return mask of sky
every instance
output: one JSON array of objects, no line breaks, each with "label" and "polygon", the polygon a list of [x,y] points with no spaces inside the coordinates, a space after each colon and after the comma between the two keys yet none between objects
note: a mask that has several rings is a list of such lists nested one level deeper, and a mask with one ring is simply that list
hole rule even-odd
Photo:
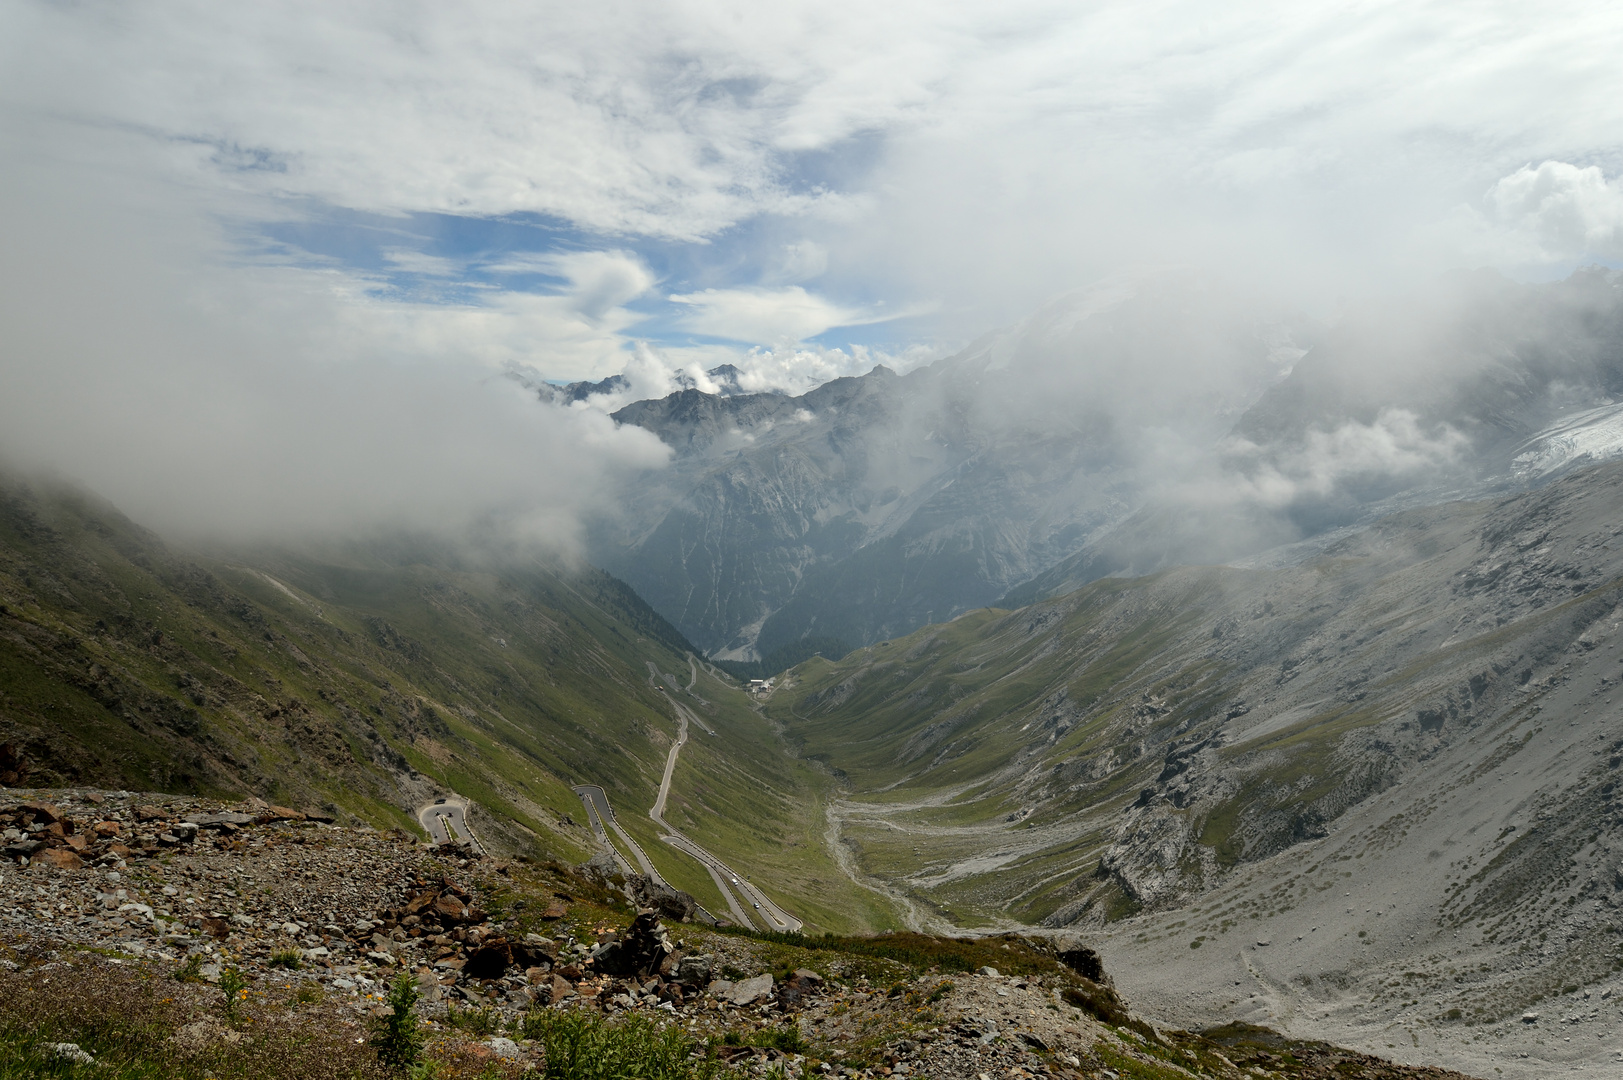
[{"label": "sky", "polygon": [[[6,217],[0,455],[63,469],[180,521],[267,526],[347,507],[433,522],[502,507],[516,519],[590,500],[615,471],[658,468],[662,449],[593,417],[541,415],[515,404],[509,371],[565,382],[634,370],[648,393],[676,374],[736,363],[752,388],[797,391],[839,375],[924,364],[1072,289],[1140,265],[1201,265],[1318,311],[1467,265],[1541,281],[1590,262],[1623,265],[1623,10],[1610,3],[1031,3],[653,3],[79,2],[7,0],[0,8],[0,201]],[[428,474],[455,490],[416,510]],[[571,511],[541,531],[568,534]]]}]

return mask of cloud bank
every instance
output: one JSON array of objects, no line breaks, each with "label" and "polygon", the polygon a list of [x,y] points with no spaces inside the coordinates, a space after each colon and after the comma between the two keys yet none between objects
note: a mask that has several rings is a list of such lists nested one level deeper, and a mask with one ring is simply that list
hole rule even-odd
[{"label": "cloud bank", "polygon": [[0,198],[31,209],[8,230],[0,316],[7,338],[0,364],[0,461],[14,468],[60,472],[110,497],[139,520],[198,539],[277,541],[401,529],[457,540],[480,537],[575,552],[584,518],[605,509],[620,476],[664,466],[667,450],[641,430],[615,427],[604,415],[543,406],[478,360],[458,353],[452,334],[425,335],[407,311],[380,323],[377,309],[346,302],[341,291],[317,288],[302,270],[232,266],[232,248],[210,220],[176,211],[163,193],[109,183],[107,172],[50,168],[10,170],[0,183]]},{"label": "cloud bank", "polygon": [[0,196],[19,236],[0,249],[9,344],[1,363],[5,452],[57,464],[193,523],[296,520],[301,490],[322,513],[437,518],[555,502],[568,522],[617,469],[647,467],[659,451],[586,415],[529,413],[500,373],[519,367],[553,379],[598,379],[620,372],[648,393],[730,362],[748,388],[794,390],[880,362],[904,368],[1025,316],[1048,298],[1132,264],[1203,266],[1327,315],[1345,297],[1391,292],[1453,266],[1492,265],[1530,276],[1555,276],[1579,261],[1622,261],[1623,11],[1595,3],[1465,8],[1437,0],[1329,5],[1151,3],[789,3],[760,8],[714,2],[430,6],[273,0],[247,7],[178,0],[103,7],[19,0],[0,9]]}]

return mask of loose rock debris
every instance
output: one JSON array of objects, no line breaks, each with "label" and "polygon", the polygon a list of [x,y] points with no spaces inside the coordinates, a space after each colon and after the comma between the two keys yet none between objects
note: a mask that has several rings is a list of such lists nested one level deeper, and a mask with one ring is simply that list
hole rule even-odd
[{"label": "loose rock debris", "polygon": [[[1319,1044],[1283,1043],[1271,1034],[1228,1033],[1222,1042],[1160,1031],[1127,1017],[1092,951],[1052,952],[1044,974],[926,970],[835,950],[801,949],[678,923],[675,936],[655,908],[636,909],[647,883],[621,881],[618,897],[587,874],[483,859],[467,848],[427,848],[407,834],[336,825],[328,816],[258,803],[230,806],[199,799],[61,791],[28,793],[0,805],[6,863],[0,862],[0,941],[16,958],[51,956],[57,950],[97,950],[114,962],[158,964],[216,985],[231,970],[258,986],[307,987],[357,1014],[377,1014],[387,982],[406,971],[422,989],[422,1013],[444,1029],[477,1014],[484,1036],[468,1052],[523,1068],[537,1066],[537,1048],[517,1035],[521,1017],[537,1009],[589,1009],[608,1014],[639,1013],[682,1028],[698,1047],[707,1043],[736,1072],[749,1075],[956,1078],[1180,1076],[1458,1077],[1442,1070],[1401,1066]],[[177,1052],[232,1037],[216,1020],[202,1020],[178,1034]]]}]

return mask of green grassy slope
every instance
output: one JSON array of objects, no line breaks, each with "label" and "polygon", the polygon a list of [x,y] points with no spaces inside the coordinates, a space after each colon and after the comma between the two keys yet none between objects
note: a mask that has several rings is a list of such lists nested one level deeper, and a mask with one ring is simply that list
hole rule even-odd
[{"label": "green grassy slope", "polygon": [[[838,771],[849,782],[853,799],[881,809],[847,823],[847,837],[861,850],[863,866],[882,876],[941,882],[912,889],[918,899],[959,924],[981,925],[990,914],[1038,921],[1073,896],[1076,878],[1090,875],[1110,841],[1115,819],[1162,767],[1161,760],[1123,750],[1133,734],[1161,738],[1208,704],[1221,680],[1222,668],[1203,656],[1168,657],[1166,651],[1201,615],[1203,598],[1213,596],[1215,570],[1158,583],[1105,581],[1062,600],[1017,612],[987,609],[848,656],[837,664],[818,659],[801,666],[771,706],[806,755]],[[1078,770],[1119,755],[1122,762],[1078,785]],[[981,873],[959,874],[953,868],[994,856]],[[1165,711],[1144,722],[1142,705],[1151,698]]]},{"label": "green grassy slope", "polygon": [[[507,562],[498,570],[460,562],[448,553],[356,546],[341,550],[183,556],[94,496],[0,479],[0,741],[20,746],[28,771],[18,784],[254,795],[302,808],[321,805],[379,826],[418,829],[410,809],[449,790],[476,800],[488,843],[578,861],[594,849],[572,783],[602,783],[621,817],[667,875],[718,908],[720,900],[698,866],[660,843],[647,817],[677,725],[668,701],[650,679],[648,665],[687,677],[686,642],[622,583],[595,570]],[[780,739],[737,687],[706,674],[692,701],[722,736],[695,735],[679,769],[670,818],[775,893],[797,894],[819,881],[827,902],[785,905],[817,909],[820,929],[856,929],[888,923],[883,913],[850,902],[856,887],[833,869],[819,843],[825,775],[789,758]]]}]

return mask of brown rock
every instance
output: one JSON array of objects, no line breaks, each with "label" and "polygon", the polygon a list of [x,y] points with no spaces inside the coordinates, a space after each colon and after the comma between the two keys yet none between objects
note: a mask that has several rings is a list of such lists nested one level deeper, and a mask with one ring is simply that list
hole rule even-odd
[{"label": "brown rock", "polygon": [[84,867],[84,862],[78,855],[66,848],[56,848],[42,851],[33,856],[35,862],[53,866],[65,870],[77,869]]},{"label": "brown rock", "polygon": [[119,843],[114,843],[109,845],[108,852],[116,856],[121,859],[128,859],[133,853],[131,849],[124,845]]},{"label": "brown rock", "polygon": [[563,918],[567,913],[568,907],[561,899],[553,899],[540,916],[544,920],[553,921]]},{"label": "brown rock", "polygon": [[575,988],[569,981],[554,973],[551,982],[551,1002],[557,1002],[575,994]]},{"label": "brown rock", "polygon": [[99,792],[89,792],[84,795],[85,800],[93,805],[99,806],[105,804],[107,798]]},{"label": "brown rock", "polygon": [[102,837],[111,837],[120,835],[122,831],[121,823],[109,820],[100,822],[93,826],[91,831],[96,835]]},{"label": "brown rock", "polygon": [[64,845],[67,849],[80,853],[85,852],[89,847],[89,838],[84,834],[75,834],[65,838]]},{"label": "brown rock", "polygon": [[47,843],[62,839],[67,835],[61,821],[55,821],[39,832],[34,837]]},{"label": "brown rock", "polygon": [[447,892],[437,897],[433,905],[433,910],[444,921],[449,923],[467,921],[469,917],[469,910],[459,899]]},{"label": "brown rock", "polygon": [[407,918],[415,916],[420,917],[423,912],[432,905],[437,896],[431,889],[416,894],[410,898],[402,909],[403,916]]},{"label": "brown rock", "polygon": [[552,976],[549,969],[537,966],[528,968],[525,973],[527,981],[532,984],[540,984],[544,982],[549,982]]},{"label": "brown rock", "polygon": [[302,821],[307,820],[307,815],[300,811],[272,804],[266,807],[259,816],[262,821],[268,820],[273,821]]},{"label": "brown rock", "polygon": [[143,822],[155,821],[163,819],[165,815],[161,809],[151,805],[144,805],[135,808],[134,812],[137,820]]},{"label": "brown rock", "polygon": [[60,821],[62,813],[55,805],[44,802],[26,802],[17,807],[18,811],[25,814],[31,814],[36,822],[54,823]]}]

